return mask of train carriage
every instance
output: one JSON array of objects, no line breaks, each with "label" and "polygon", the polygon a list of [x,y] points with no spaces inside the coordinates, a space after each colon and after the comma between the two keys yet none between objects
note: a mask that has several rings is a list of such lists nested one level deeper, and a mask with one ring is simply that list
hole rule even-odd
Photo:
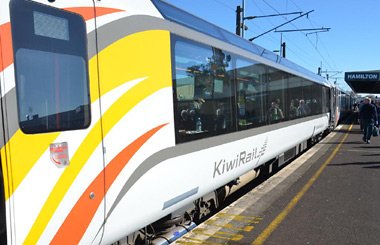
[{"label": "train carriage", "polygon": [[324,79],[264,49],[196,17],[158,0],[69,1],[57,0],[0,0],[1,162],[2,166],[1,234],[3,244],[110,244],[130,234],[130,243],[153,239],[156,234],[143,229],[158,220],[173,221],[185,215],[189,221],[199,219],[218,206],[239,184],[242,175],[254,178],[259,171],[264,172],[287,161],[307,148],[311,142],[335,124],[331,87]]}]

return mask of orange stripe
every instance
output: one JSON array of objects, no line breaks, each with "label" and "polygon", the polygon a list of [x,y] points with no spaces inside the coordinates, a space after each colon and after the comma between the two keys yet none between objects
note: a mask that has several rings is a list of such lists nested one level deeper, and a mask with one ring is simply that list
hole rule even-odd
[{"label": "orange stripe", "polygon": [[[13,53],[11,33],[11,26],[9,22],[0,26],[0,73],[7,67],[13,63]],[[81,15],[86,21],[94,18],[94,7],[74,7],[72,8],[66,8],[65,10],[77,13]],[[96,7],[96,16],[99,17],[104,15],[118,12],[122,12],[123,10],[111,8],[101,7]]]},{"label": "orange stripe", "polygon": [[9,22],[2,25],[0,25],[0,72],[1,72],[7,67],[13,63],[13,54],[12,50],[13,50],[12,46],[11,31],[11,27]]},{"label": "orange stripe", "polygon": [[[104,197],[110,187],[116,178],[132,157],[141,147],[141,146],[159,130],[167,124],[164,124],[152,129],[141,136],[125,148],[113,159],[110,162],[107,166],[93,181],[84,192],[75,205],[54,237],[50,244],[78,244],[82,238]],[[92,191],[95,195],[94,199],[89,198]],[[106,180],[104,186],[104,174]]]},{"label": "orange stripe", "polygon": [[[70,8],[65,8],[65,10],[69,11],[74,12],[81,15],[86,21],[94,18],[94,8],[92,7],[74,7]],[[101,7],[96,7],[96,17],[99,17],[104,15],[118,12],[122,12],[124,10],[111,8]]]}]

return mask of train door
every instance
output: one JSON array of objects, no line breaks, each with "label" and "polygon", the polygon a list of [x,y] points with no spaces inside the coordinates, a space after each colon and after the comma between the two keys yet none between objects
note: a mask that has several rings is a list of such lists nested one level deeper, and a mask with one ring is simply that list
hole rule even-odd
[{"label": "train door", "polygon": [[5,151],[9,190],[6,194],[6,203],[11,207],[8,223],[8,244],[81,244],[99,243],[102,237],[104,220],[104,173],[103,148],[101,131],[96,58],[89,57],[90,49],[95,49],[95,38],[91,38],[95,32],[93,0],[83,0],[73,3],[61,1],[40,1],[41,3],[23,0],[11,0],[9,5],[14,65],[13,77],[4,82],[5,86],[4,106],[6,137],[2,153]]}]

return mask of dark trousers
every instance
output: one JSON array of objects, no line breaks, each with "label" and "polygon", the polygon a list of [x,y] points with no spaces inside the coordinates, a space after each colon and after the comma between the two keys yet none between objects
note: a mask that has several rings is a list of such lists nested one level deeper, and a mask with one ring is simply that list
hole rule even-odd
[{"label": "dark trousers", "polygon": [[374,125],[374,120],[372,119],[364,119],[360,120],[362,121],[363,130],[364,130],[363,136],[363,140],[370,140],[370,138],[371,138]]}]

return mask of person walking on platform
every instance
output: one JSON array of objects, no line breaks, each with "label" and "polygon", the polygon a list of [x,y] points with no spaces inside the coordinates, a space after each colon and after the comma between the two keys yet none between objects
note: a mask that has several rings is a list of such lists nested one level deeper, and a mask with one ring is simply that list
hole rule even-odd
[{"label": "person walking on platform", "polygon": [[363,122],[360,120],[361,116],[360,118],[360,113],[361,109],[364,104],[364,100],[361,100],[358,106],[358,120],[360,125],[360,129],[362,133],[364,131],[363,128]]},{"label": "person walking on platform", "polygon": [[377,112],[377,121],[380,122],[380,100],[377,100],[375,104]]},{"label": "person walking on platform", "polygon": [[372,135],[374,125],[378,126],[377,115],[377,111],[375,105],[371,104],[371,100],[368,96],[364,99],[364,103],[360,109],[360,119],[363,124],[363,132],[364,130],[363,137],[363,141],[367,143],[368,144],[370,144],[370,139]]}]

